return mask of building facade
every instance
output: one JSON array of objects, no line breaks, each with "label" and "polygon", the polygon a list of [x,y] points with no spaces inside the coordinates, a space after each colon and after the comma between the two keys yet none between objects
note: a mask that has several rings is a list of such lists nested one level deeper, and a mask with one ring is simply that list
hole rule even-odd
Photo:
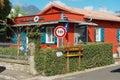
[{"label": "building facade", "polygon": [[[26,28],[28,27],[35,28],[33,27],[39,26],[39,32],[42,33],[41,44],[40,46],[43,48],[49,47],[54,48],[58,46],[58,45],[63,46],[72,45],[76,45],[81,43],[98,42],[108,42],[113,44],[113,47],[114,57],[117,56],[117,49],[120,39],[120,17],[117,17],[117,16],[102,12],[98,12],[89,10],[85,10],[76,8],[72,8],[67,6],[62,6],[54,4],[52,4],[46,8],[39,13],[35,15],[29,16],[17,17],[15,20],[16,24],[12,25],[11,26],[11,27],[17,34],[12,33],[7,36],[12,36],[11,40],[9,40],[13,43],[18,44],[22,44],[26,45],[28,40],[27,41],[26,31],[27,33]],[[58,25],[65,26],[63,27],[68,26],[68,30],[66,36],[58,41],[57,37],[54,34],[54,30]],[[25,50],[26,48],[26,46],[22,46],[24,47]]]}]

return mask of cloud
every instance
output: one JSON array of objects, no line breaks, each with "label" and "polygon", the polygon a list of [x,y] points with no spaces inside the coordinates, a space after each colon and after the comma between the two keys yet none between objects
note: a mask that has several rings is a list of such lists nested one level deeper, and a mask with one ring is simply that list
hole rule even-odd
[{"label": "cloud", "polygon": [[54,0],[53,3],[60,5],[66,6],[64,5],[67,5],[60,0]]},{"label": "cloud", "polygon": [[44,8],[48,7],[51,3],[56,4],[63,6],[65,6],[67,5],[60,0],[53,0],[55,1],[50,1]]},{"label": "cloud", "polygon": [[115,14],[115,12],[107,9],[106,7],[100,7],[96,9],[92,6],[86,6],[82,9],[89,10],[90,10],[102,12],[113,14]]},{"label": "cloud", "polygon": [[116,13],[112,11],[107,9],[108,8],[102,7],[101,6],[98,10],[98,11],[108,13],[114,14]]},{"label": "cloud", "polygon": [[87,6],[82,9],[89,10],[93,10],[95,8],[92,6]]}]

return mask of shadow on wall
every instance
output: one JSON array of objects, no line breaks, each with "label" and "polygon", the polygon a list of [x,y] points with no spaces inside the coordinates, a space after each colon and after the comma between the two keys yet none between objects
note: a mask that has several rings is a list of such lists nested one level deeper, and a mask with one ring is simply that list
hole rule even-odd
[{"label": "shadow on wall", "polygon": [[0,66],[0,73],[1,73],[6,70],[6,67],[2,66]]}]

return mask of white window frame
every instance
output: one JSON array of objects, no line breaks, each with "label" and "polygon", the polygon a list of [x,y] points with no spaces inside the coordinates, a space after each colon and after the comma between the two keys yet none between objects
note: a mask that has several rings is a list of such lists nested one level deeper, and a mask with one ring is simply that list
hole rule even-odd
[{"label": "white window frame", "polygon": [[95,39],[96,37],[96,42],[100,42],[101,40],[101,28],[96,28],[95,31],[96,29],[95,33],[96,31],[95,35],[96,33]]},{"label": "white window frame", "polygon": [[[46,27],[46,43],[55,43],[54,37],[54,30],[53,29],[55,28],[53,27]],[[53,34],[49,36],[48,34],[48,32],[49,34],[48,30],[51,29],[50,31],[51,31],[50,33]],[[50,42],[48,38],[49,38],[50,36],[51,40]],[[52,40],[53,38],[53,42]],[[52,30],[53,30],[53,31],[52,31]]]}]

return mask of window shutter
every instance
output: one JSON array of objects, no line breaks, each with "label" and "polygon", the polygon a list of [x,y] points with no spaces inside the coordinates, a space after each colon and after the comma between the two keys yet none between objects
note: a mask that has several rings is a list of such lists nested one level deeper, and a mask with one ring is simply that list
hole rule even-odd
[{"label": "window shutter", "polygon": [[117,29],[117,39],[120,43],[120,29]]},{"label": "window shutter", "polygon": [[41,43],[46,43],[46,28],[44,27],[45,28],[41,30],[42,35],[41,39]]},{"label": "window shutter", "polygon": [[22,29],[21,33],[20,33],[21,45],[23,47],[23,51],[27,51],[27,44],[26,37],[26,33],[25,29]]},{"label": "window shutter", "polygon": [[101,28],[101,41],[104,42],[104,28]]},{"label": "window shutter", "polygon": [[57,43],[57,38],[54,34],[54,41],[56,45]]}]

